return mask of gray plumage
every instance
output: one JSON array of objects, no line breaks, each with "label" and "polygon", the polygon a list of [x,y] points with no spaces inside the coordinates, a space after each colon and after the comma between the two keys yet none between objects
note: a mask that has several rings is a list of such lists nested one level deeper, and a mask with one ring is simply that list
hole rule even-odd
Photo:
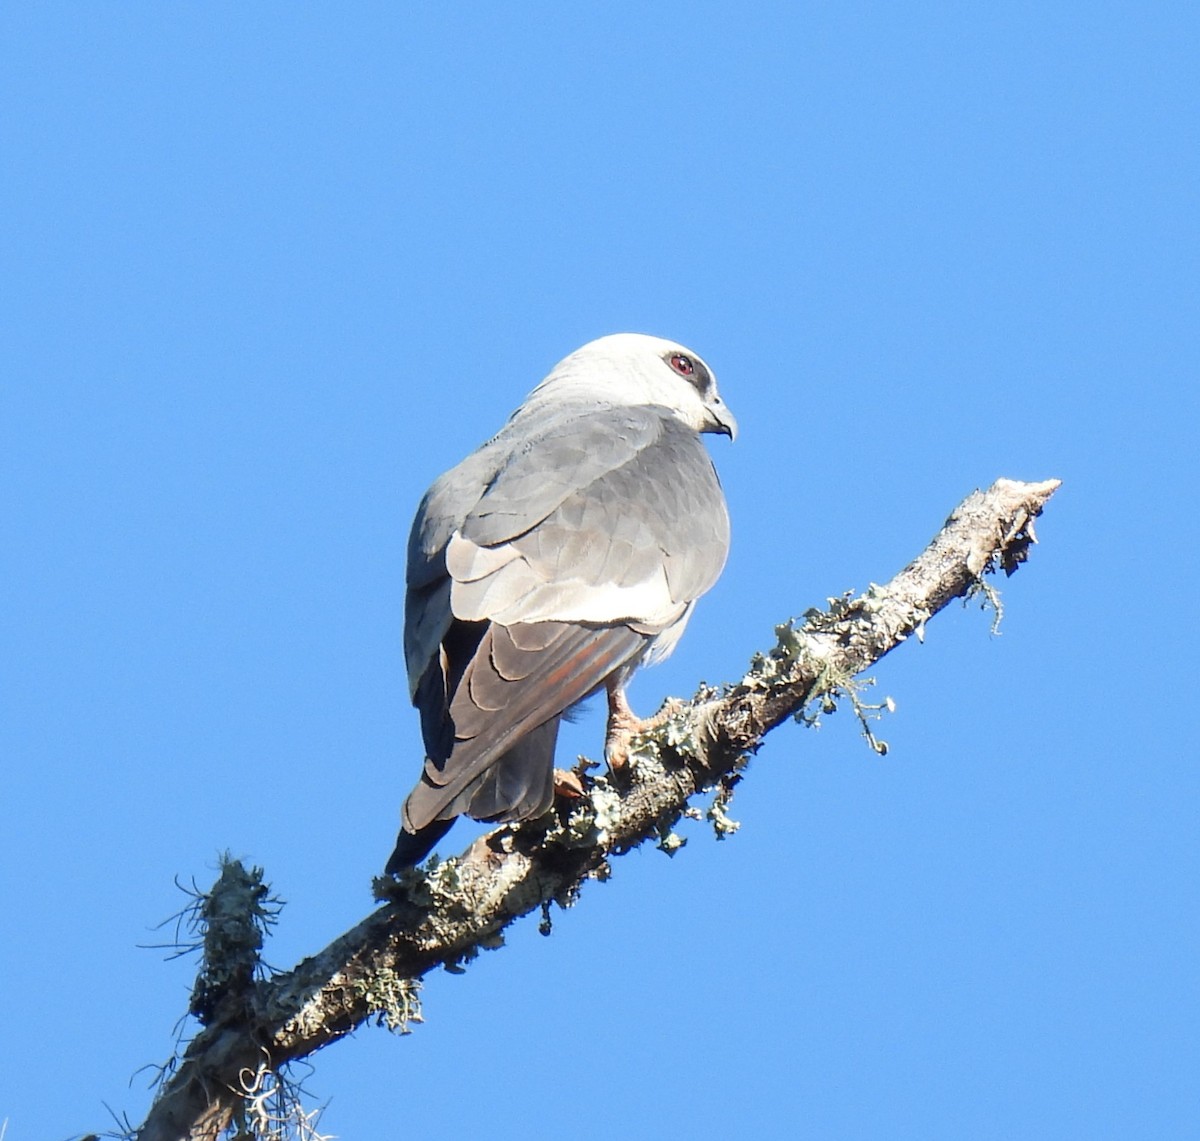
[{"label": "gray plumage", "polygon": [[420,713],[426,756],[421,779],[404,804],[400,836],[388,867],[389,873],[421,860],[460,813],[485,821],[518,821],[545,813],[554,799],[553,756],[560,716],[571,706],[604,685],[609,689],[613,723],[624,706],[622,687],[638,664],[665,656],[675,646],[697,598],[712,586],[723,567],[729,544],[729,522],[720,485],[700,432],[736,433],[736,422],[724,406],[711,371],[697,355],[672,342],[631,333],[594,340],[560,363],[516,411],[500,433],[434,483],[418,508],[408,547],[405,647],[411,696]]}]

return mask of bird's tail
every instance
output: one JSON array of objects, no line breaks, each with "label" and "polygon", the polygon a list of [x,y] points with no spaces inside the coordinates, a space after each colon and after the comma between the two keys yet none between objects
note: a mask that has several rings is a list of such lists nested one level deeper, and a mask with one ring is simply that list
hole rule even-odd
[{"label": "bird's tail", "polygon": [[446,788],[436,785],[424,774],[406,801],[402,813],[403,825],[385,870],[390,875],[421,862],[446,833],[457,816],[463,814],[488,823],[515,822],[539,816],[550,808],[554,794],[553,762],[559,719],[555,717],[523,737],[461,790],[447,794]]},{"label": "bird's tail", "polygon": [[414,832],[407,831],[402,828],[398,835],[395,847],[385,866],[385,874],[394,875],[406,868],[414,866],[425,858],[453,824],[453,818],[446,820],[437,820]]}]

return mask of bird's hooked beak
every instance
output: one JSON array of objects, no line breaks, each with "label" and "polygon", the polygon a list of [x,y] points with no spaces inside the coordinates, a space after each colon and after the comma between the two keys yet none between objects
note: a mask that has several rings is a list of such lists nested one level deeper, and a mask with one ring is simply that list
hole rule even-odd
[{"label": "bird's hooked beak", "polygon": [[712,418],[713,427],[709,431],[719,434],[723,434],[729,437],[731,442],[736,440],[738,429],[737,419],[725,404],[721,402],[714,405],[710,404],[708,408]]}]

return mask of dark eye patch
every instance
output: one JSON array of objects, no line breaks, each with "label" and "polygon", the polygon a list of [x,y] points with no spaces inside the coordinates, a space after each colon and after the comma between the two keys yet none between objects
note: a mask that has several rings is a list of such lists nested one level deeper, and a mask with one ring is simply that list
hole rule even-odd
[{"label": "dark eye patch", "polygon": [[674,371],[688,381],[697,391],[701,396],[707,399],[713,385],[711,375],[703,362],[687,354],[675,352],[667,356],[665,360]]}]

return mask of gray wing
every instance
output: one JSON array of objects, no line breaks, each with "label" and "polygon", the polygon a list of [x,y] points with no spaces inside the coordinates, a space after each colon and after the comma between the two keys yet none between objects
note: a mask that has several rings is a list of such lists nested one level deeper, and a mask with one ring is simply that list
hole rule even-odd
[{"label": "gray wing", "polygon": [[[447,542],[446,565],[451,581],[451,608],[457,618],[505,623],[551,621],[613,622],[628,621],[665,628],[717,580],[728,550],[729,524],[723,496],[712,462],[698,434],[665,412],[644,408],[593,413],[569,435],[539,441],[537,446],[512,457]],[[574,487],[563,495],[561,479],[521,510],[522,491],[564,468],[576,472]],[[626,447],[612,448],[614,438]]]},{"label": "gray wing", "polygon": [[556,416],[523,417],[519,411],[502,432],[436,481],[420,503],[408,544],[405,648],[411,694],[455,616],[465,616],[450,606],[451,579],[446,566],[447,545],[469,518],[480,543],[487,544],[490,531],[501,538],[534,527],[568,498],[601,476],[627,462],[649,443],[658,429],[658,417],[631,412],[563,408]]},{"label": "gray wing", "polygon": [[[660,634],[672,645],[696,597],[716,581],[728,548],[728,517],[713,465],[698,435],[665,412],[644,408],[595,410],[562,420],[531,436],[496,439],[433,486],[413,527],[406,622],[406,648],[415,703],[420,710],[428,758],[422,780],[405,806],[405,828],[411,832],[464,811],[489,819],[516,819],[548,806],[548,759],[517,766],[510,762],[519,742],[642,656]],[[516,805],[493,790],[508,784]],[[508,756],[508,770],[493,772]]]}]

